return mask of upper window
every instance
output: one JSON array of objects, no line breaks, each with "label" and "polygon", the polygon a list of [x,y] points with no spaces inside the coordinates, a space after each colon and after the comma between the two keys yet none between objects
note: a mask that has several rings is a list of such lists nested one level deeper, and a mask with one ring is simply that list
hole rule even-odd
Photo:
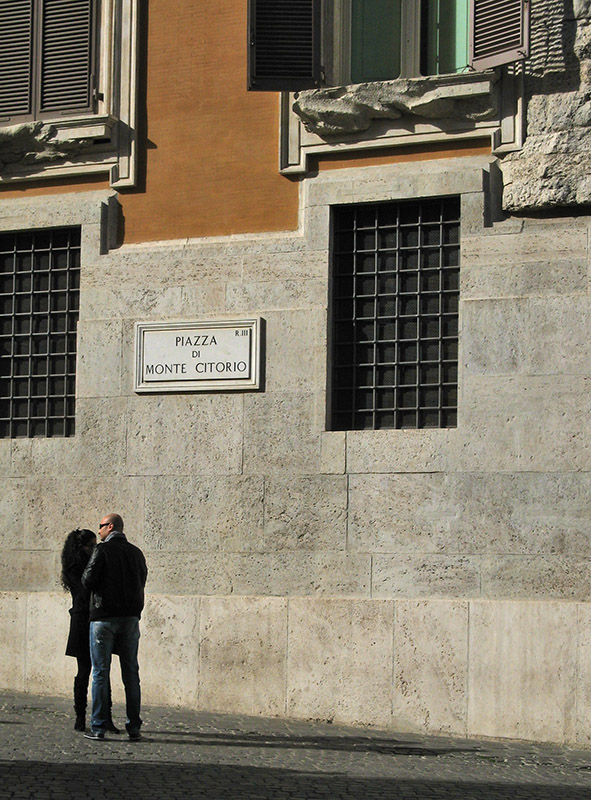
[{"label": "upper window", "polygon": [[343,0],[343,35],[340,49],[341,59],[340,76],[347,83],[387,80],[403,77],[425,76],[460,72],[468,67],[469,55],[469,0],[423,0],[419,3],[408,4],[400,0]]},{"label": "upper window", "polygon": [[249,0],[249,89],[297,91],[329,84],[355,83],[457,73],[469,68],[483,69],[525,58],[528,50],[528,22],[529,0]]},{"label": "upper window", "polygon": [[96,4],[93,0],[4,0],[0,4],[0,124],[11,124],[16,121],[36,119],[94,110],[94,69],[96,28],[95,16]]},{"label": "upper window", "polygon": [[3,146],[12,156],[1,165],[0,182],[70,177],[95,173],[109,173],[112,187],[135,186],[137,61],[138,39],[143,5],[137,0],[0,0],[0,124],[3,128]]}]

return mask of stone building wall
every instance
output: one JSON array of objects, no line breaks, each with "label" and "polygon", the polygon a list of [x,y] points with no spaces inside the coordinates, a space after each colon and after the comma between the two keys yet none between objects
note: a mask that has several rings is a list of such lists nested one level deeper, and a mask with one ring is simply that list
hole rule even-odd
[{"label": "stone building wall", "polygon": [[[584,201],[586,123],[577,124],[585,107],[583,40],[587,30],[587,3],[534,2],[534,54],[527,69],[528,137],[524,149],[501,160],[485,155],[323,171],[302,181],[299,230],[114,246],[121,208],[114,192],[0,199],[0,230],[82,225],[82,247],[76,431],[74,438],[0,440],[0,548],[0,686],[46,693],[71,691],[72,664],[64,655],[68,601],[58,587],[59,554],[65,533],[75,525],[95,528],[101,513],[122,512],[129,537],[145,550],[150,572],[140,654],[145,700],[211,710],[319,718],[434,732],[529,738],[588,744],[591,713],[591,453],[590,218]],[[340,204],[446,196],[461,197],[461,269],[458,427],[445,430],[326,431],[330,207]],[[257,318],[265,319],[265,383],[261,392],[139,395],[134,392],[134,322]],[[557,20],[564,11],[563,38],[556,39]],[[558,130],[554,120],[573,120]]]}]

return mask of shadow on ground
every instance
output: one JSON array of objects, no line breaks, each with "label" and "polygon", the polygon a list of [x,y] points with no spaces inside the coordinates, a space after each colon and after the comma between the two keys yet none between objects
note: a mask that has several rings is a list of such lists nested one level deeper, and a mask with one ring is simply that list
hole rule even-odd
[{"label": "shadow on ground", "polygon": [[481,783],[447,780],[360,778],[328,773],[321,774],[269,768],[210,764],[190,765],[174,763],[78,764],[54,764],[32,761],[0,762],[0,798],[18,798],[22,800],[52,800],[56,798],[74,798],[78,800],[105,800],[120,796],[133,800],[182,800],[206,798],[210,800],[285,800],[289,798],[325,798],[329,800],[419,800],[430,798],[445,800],[577,800],[590,800],[590,790],[537,784]]},{"label": "shadow on ground", "polygon": [[440,756],[455,753],[471,753],[480,752],[481,748],[477,745],[428,747],[415,742],[377,737],[349,736],[314,736],[293,734],[283,735],[272,733],[267,734],[255,732],[230,732],[226,733],[154,730],[145,727],[142,732],[145,737],[156,734],[158,742],[179,745],[225,746],[243,748],[261,747],[272,749],[291,749],[324,750],[340,752],[372,753],[386,755]]}]

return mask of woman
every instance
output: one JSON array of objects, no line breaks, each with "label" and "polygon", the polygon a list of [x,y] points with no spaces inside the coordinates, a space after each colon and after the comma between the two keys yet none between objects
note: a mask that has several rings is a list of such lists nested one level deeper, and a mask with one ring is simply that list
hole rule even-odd
[{"label": "woman", "polygon": [[[85,718],[89,680],[91,669],[91,662],[89,646],[89,593],[81,584],[81,577],[96,544],[96,535],[88,529],[76,529],[69,533],[64,544],[61,557],[62,565],[61,581],[65,590],[72,594],[72,607],[69,611],[71,619],[66,651],[66,655],[77,658],[78,670],[74,680],[74,706],[76,717],[74,728],[78,731],[85,731]],[[107,730],[117,734],[121,731],[115,727],[109,711],[109,719]]]}]

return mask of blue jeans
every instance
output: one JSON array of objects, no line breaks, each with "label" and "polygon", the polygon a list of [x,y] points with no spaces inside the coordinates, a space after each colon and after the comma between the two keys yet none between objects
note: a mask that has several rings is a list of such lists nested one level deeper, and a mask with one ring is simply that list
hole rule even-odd
[{"label": "blue jeans", "polygon": [[138,661],[138,649],[140,634],[138,617],[114,617],[107,620],[90,621],[90,651],[93,670],[92,693],[92,711],[90,723],[92,732],[104,731],[109,717],[109,679],[112,653],[116,649],[119,656],[122,680],[125,688],[127,720],[126,728],[129,733],[139,732],[142,722],[140,715],[141,698]]}]

